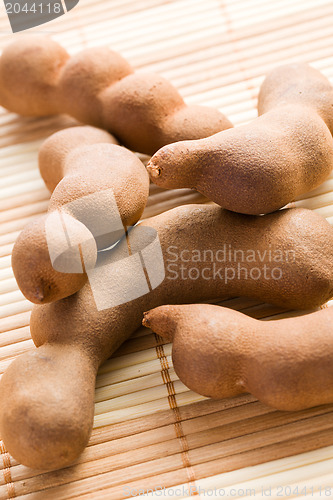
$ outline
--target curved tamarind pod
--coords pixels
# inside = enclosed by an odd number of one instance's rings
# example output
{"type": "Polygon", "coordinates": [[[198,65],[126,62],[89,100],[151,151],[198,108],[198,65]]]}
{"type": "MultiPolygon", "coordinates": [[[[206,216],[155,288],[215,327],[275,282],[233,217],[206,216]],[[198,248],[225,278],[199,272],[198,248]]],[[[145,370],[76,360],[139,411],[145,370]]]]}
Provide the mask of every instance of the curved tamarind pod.
{"type": "Polygon", "coordinates": [[[243,393],[250,392],[262,402],[279,410],[295,411],[333,402],[333,308],[328,308],[300,317],[264,322],[249,317],[239,312],[222,307],[204,304],[176,306],[162,306],[145,313],[143,324],[165,339],[173,342],[172,358],[175,370],[181,381],[192,390],[206,396],[217,398],[233,397],[243,393]]]}
{"type": "Polygon", "coordinates": [[[55,96],[62,68],[69,58],[69,54],[58,44],[49,38],[39,35],[35,35],[31,37],[24,37],[8,45],[3,51],[0,60],[0,102],[2,106],[11,111],[27,116],[44,116],[58,113],[59,105],[55,96]]]}
{"type": "Polygon", "coordinates": [[[87,279],[86,270],[93,268],[96,262],[98,249],[107,248],[123,236],[127,227],[135,224],[141,217],[149,195],[149,179],[144,165],[133,153],[115,144],[115,139],[106,132],[92,127],[74,127],[57,133],[47,139],[41,148],[39,156],[39,165],[42,176],[48,188],[53,191],[49,206],[49,214],[33,222],[22,231],[13,247],[12,264],[14,275],[23,294],[33,303],[45,303],[63,298],[74,293],[82,287],[87,279]]]}
{"type": "MultiPolygon", "coordinates": [[[[5,372],[0,382],[0,434],[9,452],[19,461],[28,466],[39,469],[63,467],[74,460],[82,451],[89,438],[91,427],[87,426],[88,408],[93,408],[94,400],[91,388],[94,383],[97,366],[107,359],[141,323],[143,312],[166,303],[191,303],[225,297],[244,295],[290,307],[306,308],[315,307],[328,299],[332,295],[333,283],[332,259],[333,255],[333,230],[327,222],[315,213],[305,209],[288,209],[263,217],[245,216],[226,211],[217,206],[190,205],[179,207],[147,220],[132,229],[126,238],[111,250],[99,254],[99,266],[93,280],[75,294],[59,301],[34,307],[31,318],[31,333],[38,351],[31,351],[16,360],[11,368],[5,372]],[[245,279],[243,270],[240,278],[227,281],[217,275],[207,279],[207,267],[217,264],[221,269],[237,265],[232,257],[223,262],[216,256],[224,247],[247,250],[265,250],[270,244],[284,251],[295,251],[295,259],[280,265],[283,272],[280,279],[245,279]],[[56,370],[68,362],[67,354],[69,349],[77,349],[77,355],[70,364],[76,363],[78,371],[88,375],[80,383],[68,388],[68,367],[62,376],[47,376],[47,363],[56,370]],[[140,252],[150,280],[150,289],[144,290],[139,264],[134,267],[130,258],[131,252],[134,257],[140,252]],[[161,277],[161,264],[156,253],[149,251],[149,233],[158,235],[165,272],[161,277]],[[175,255],[178,263],[188,269],[196,267],[199,273],[198,279],[189,279],[189,274],[182,275],[179,267],[175,269],[175,255]],[[139,289],[138,295],[126,302],[126,294],[139,289]],[[84,413],[72,411],[72,403],[76,409],[82,400],[84,413]],[[196,251],[196,260],[188,263],[192,250],[196,251]],[[211,263],[203,256],[211,254],[215,257],[211,263]],[[43,373],[38,384],[34,382],[38,373],[43,373]],[[43,442],[43,448],[31,446],[37,442],[43,442]],[[99,308],[101,294],[106,302],[99,308]],[[59,438],[59,420],[63,435],[59,438]],[[49,392],[46,402],[43,395],[49,392]],[[155,279],[160,276],[160,285],[155,279]],[[62,362],[62,348],[65,356],[62,362]]],[[[259,264],[242,261],[242,266],[248,269],[259,264]]],[[[262,255],[261,266],[270,262],[269,256],[262,255]]]]}
{"type": "Polygon", "coordinates": [[[216,109],[199,106],[187,106],[175,87],[165,79],[154,74],[136,74],[125,58],[105,47],[87,49],[72,57],[56,42],[47,37],[39,36],[31,36],[18,40],[5,48],[0,59],[0,102],[5,108],[23,115],[38,116],[61,113],[66,113],[85,123],[106,129],[117,137],[122,144],[133,150],[148,154],[152,154],[167,143],[187,139],[197,139],[208,136],[232,126],[231,122],[216,109]]]}
{"type": "Polygon", "coordinates": [[[218,133],[208,138],[196,141],[185,141],[165,146],[154,155],[147,167],[152,181],[159,186],[165,188],[182,188],[187,187],[195,189],[223,207],[236,212],[250,214],[261,214],[273,212],[292,201],[298,196],[315,188],[327,178],[333,167],[333,88],[327,79],[318,71],[305,64],[282,66],[272,72],[265,80],[260,91],[258,104],[260,116],[249,124],[218,133]]]}

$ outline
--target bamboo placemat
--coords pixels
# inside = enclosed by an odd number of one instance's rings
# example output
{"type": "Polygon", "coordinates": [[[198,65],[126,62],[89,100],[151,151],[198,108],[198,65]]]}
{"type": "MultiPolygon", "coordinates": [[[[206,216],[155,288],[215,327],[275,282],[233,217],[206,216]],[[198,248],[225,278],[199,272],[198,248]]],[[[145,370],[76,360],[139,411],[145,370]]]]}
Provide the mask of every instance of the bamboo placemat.
{"type": "MultiPolygon", "coordinates": [[[[171,346],[145,329],[141,329],[128,340],[100,370],[97,381],[94,430],[88,447],[73,467],[45,474],[25,468],[10,457],[1,441],[0,498],[49,499],[121,499],[151,489],[165,487],[164,495],[185,498],[194,494],[201,497],[216,496],[239,498],[261,497],[261,488],[271,488],[271,498],[278,498],[279,486],[284,487],[284,498],[309,498],[320,498],[318,487],[333,486],[333,404],[299,412],[284,413],[272,410],[248,395],[221,401],[211,401],[191,392],[177,379],[171,363],[171,346]]],[[[331,0],[129,0],[80,0],[79,5],[65,16],[34,31],[50,33],[73,54],[82,48],[105,44],[122,53],[136,68],[158,72],[172,81],[189,103],[198,103],[218,107],[237,125],[256,118],[256,94],[266,72],[278,64],[294,61],[307,61],[333,79],[333,5],[331,0]]],[[[15,238],[26,224],[46,211],[49,197],[37,170],[37,151],[44,138],[57,130],[76,123],[68,117],[54,117],[39,119],[22,118],[0,109],[0,374],[4,371],[16,356],[34,347],[29,334],[29,320],[31,305],[18,290],[11,268],[10,255],[15,238]]],[[[187,190],[165,191],[153,187],[145,216],[156,214],[180,204],[203,201],[201,196],[187,190]]],[[[291,205],[312,208],[333,223],[333,174],[327,182],[291,205]]],[[[264,320],[299,314],[247,299],[235,298],[224,302],[227,306],[264,320]]],[[[0,49],[21,34],[11,35],[3,5],[0,20],[0,49]]]]}

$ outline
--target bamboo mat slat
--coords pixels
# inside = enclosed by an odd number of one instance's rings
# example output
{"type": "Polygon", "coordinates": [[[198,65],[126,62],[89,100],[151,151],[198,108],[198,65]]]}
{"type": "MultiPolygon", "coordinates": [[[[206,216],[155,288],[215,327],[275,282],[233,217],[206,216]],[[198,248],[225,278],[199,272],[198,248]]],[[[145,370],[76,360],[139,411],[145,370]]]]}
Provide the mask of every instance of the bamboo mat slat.
{"type": "MultiPolygon", "coordinates": [[[[20,498],[24,500],[115,499],[129,498],[130,492],[149,497],[160,496],[159,492],[146,492],[150,489],[163,488],[165,497],[172,496],[179,490],[176,498],[204,497],[202,492],[215,489],[227,492],[234,488],[233,498],[250,498],[271,487],[271,498],[277,498],[279,486],[291,487],[289,498],[308,498],[301,489],[313,487],[317,495],[320,487],[333,486],[333,404],[298,412],[279,412],[267,407],[249,395],[218,401],[207,399],[188,390],[178,379],[172,366],[171,347],[149,331],[141,328],[99,369],[96,386],[94,428],[88,447],[73,465],[60,471],[45,473],[27,468],[10,456],[0,439],[0,499],[20,498]]],[[[333,5],[331,0],[179,0],[80,0],[79,4],[69,13],[46,25],[29,31],[49,33],[72,54],[88,47],[107,45],[120,52],[140,71],[160,73],[175,84],[187,102],[218,107],[238,126],[257,117],[256,104],[259,87],[266,73],[276,65],[297,61],[308,62],[333,80],[333,5]]],[[[71,117],[23,118],[0,108],[0,376],[17,356],[34,348],[29,329],[31,305],[19,292],[11,267],[11,253],[14,242],[25,225],[47,211],[49,194],[40,177],[37,166],[38,150],[44,139],[56,131],[77,124],[71,117]]],[[[182,204],[207,202],[204,196],[187,189],[168,191],[152,186],[143,219],[182,204]]],[[[305,207],[316,211],[333,224],[333,173],[323,185],[291,202],[290,207],[305,207]]],[[[288,311],[250,299],[235,297],[218,303],[265,321],[300,315],[308,312],[288,311]]],[[[3,10],[0,14],[0,50],[20,34],[11,34],[8,20],[3,10]]],[[[323,307],[332,307],[332,301],[323,307]]]]}

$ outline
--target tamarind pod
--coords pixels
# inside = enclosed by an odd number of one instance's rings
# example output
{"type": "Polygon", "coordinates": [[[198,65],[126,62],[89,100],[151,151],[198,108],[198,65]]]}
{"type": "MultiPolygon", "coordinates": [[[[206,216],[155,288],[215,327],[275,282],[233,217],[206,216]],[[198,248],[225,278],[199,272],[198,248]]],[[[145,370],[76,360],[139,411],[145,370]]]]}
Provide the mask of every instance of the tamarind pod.
{"type": "MultiPolygon", "coordinates": [[[[9,452],[21,463],[37,469],[59,468],[67,465],[79,455],[88,441],[91,428],[87,426],[88,408],[93,408],[94,400],[91,389],[95,380],[96,367],[108,358],[141,324],[143,312],[166,303],[190,303],[241,295],[245,295],[289,307],[308,308],[317,306],[331,297],[333,286],[332,256],[333,248],[333,231],[329,224],[317,214],[305,209],[288,209],[263,217],[248,216],[232,213],[213,205],[189,205],[179,207],[147,220],[134,227],[122,241],[111,250],[99,253],[96,272],[85,286],[75,294],[59,301],[33,307],[31,319],[31,333],[38,352],[31,351],[15,361],[14,367],[5,372],[0,382],[0,434],[9,452]],[[234,249],[262,251],[270,245],[284,251],[294,250],[295,258],[281,265],[282,275],[279,280],[252,280],[243,278],[226,281],[219,276],[208,280],[204,270],[210,264],[204,258],[188,263],[192,250],[214,255],[213,262],[222,267],[237,265],[232,257],[221,263],[217,259],[217,253],[226,245],[234,249]],[[88,372],[85,379],[68,388],[68,371],[62,376],[48,376],[39,365],[49,363],[56,371],[61,366],[61,350],[64,349],[64,364],[69,349],[77,349],[77,357],[70,362],[81,373],[88,372]],[[200,277],[192,280],[178,272],[177,277],[169,265],[175,261],[176,254],[178,264],[197,268],[200,277]],[[142,268],[129,257],[140,254],[145,265],[145,274],[150,279],[150,288],[140,275],[142,268]],[[151,241],[157,234],[161,249],[162,265],[156,252],[149,251],[151,241]],[[72,412],[72,397],[78,406],[81,397],[85,412],[72,412]],[[64,441],[57,435],[60,420],[64,441]],[[29,403],[34,409],[38,402],[39,412],[28,411],[29,403]],[[34,442],[43,442],[43,448],[33,447],[34,442]],[[34,382],[38,373],[44,373],[38,380],[38,384],[34,382]],[[45,403],[42,395],[50,391],[45,403]],[[128,299],[133,290],[140,292],[128,299]],[[43,357],[47,348],[47,362],[43,357]],[[161,264],[165,272],[161,277],[161,264]]],[[[270,256],[262,254],[261,266],[270,262],[270,256]]],[[[247,270],[259,263],[241,262],[247,270]]]]}
{"type": "Polygon", "coordinates": [[[278,68],[268,75],[261,88],[258,101],[259,117],[248,124],[218,133],[207,138],[194,141],[183,141],[165,146],[154,155],[147,167],[152,181],[159,186],[165,188],[190,188],[195,189],[224,208],[241,213],[252,214],[265,214],[277,210],[301,195],[317,187],[328,177],[333,167],[333,89],[329,81],[318,71],[304,64],[293,64],[278,68]]]}
{"type": "Polygon", "coordinates": [[[107,248],[123,236],[127,227],[135,224],[141,217],[149,195],[149,179],[144,165],[133,153],[118,145],[113,137],[104,131],[89,126],[66,129],[53,135],[42,145],[39,155],[39,168],[48,188],[53,191],[50,201],[48,214],[29,224],[20,234],[14,246],[12,254],[12,264],[14,275],[23,294],[33,303],[45,303],[63,298],[74,293],[82,287],[87,279],[86,270],[93,268],[96,262],[98,249],[107,248]]]}
{"type": "Polygon", "coordinates": [[[186,139],[196,139],[211,135],[221,130],[232,127],[231,123],[222,113],[215,109],[201,106],[187,106],[176,88],[165,79],[154,74],[134,73],[133,69],[123,57],[106,47],[86,49],[71,57],[60,45],[48,37],[37,35],[17,40],[5,48],[0,59],[0,103],[9,110],[28,116],[42,116],[51,114],[66,113],[82,122],[105,129],[116,136],[121,143],[130,149],[148,154],[152,154],[167,143],[186,139]]]}
{"type": "Polygon", "coordinates": [[[307,107],[319,115],[326,124],[331,132],[333,129],[333,115],[332,111],[333,89],[329,81],[321,72],[306,64],[298,64],[294,63],[280,66],[274,69],[267,75],[260,88],[258,99],[258,114],[262,115],[270,111],[279,107],[294,105],[307,107]]]}
{"type": "MultiPolygon", "coordinates": [[[[28,465],[37,469],[47,470],[70,463],[77,457],[72,448],[75,442],[75,449],[84,449],[91,432],[94,414],[94,406],[95,382],[97,366],[93,358],[88,356],[84,349],[75,345],[53,345],[45,344],[38,349],[31,351],[15,360],[10,366],[1,382],[0,397],[5,394],[5,399],[10,405],[10,412],[5,412],[7,417],[13,416],[15,422],[8,418],[1,419],[1,429],[9,442],[16,442],[19,436],[21,450],[29,456],[28,465]],[[55,411],[57,421],[49,421],[55,411]],[[43,441],[47,435],[47,442],[43,441]],[[49,384],[44,383],[49,380],[49,384]]],[[[17,456],[22,457],[21,452],[17,456]]]]}
{"type": "Polygon", "coordinates": [[[45,116],[59,113],[59,100],[55,98],[62,69],[70,57],[66,50],[50,38],[40,35],[35,35],[31,37],[22,37],[5,47],[0,58],[0,102],[2,106],[9,110],[25,116],[45,116]]]}
{"type": "Polygon", "coordinates": [[[144,317],[143,324],[165,339],[173,342],[172,358],[175,370],[181,381],[191,389],[203,395],[215,398],[232,397],[249,391],[262,402],[279,410],[297,411],[319,405],[333,403],[333,309],[329,308],[299,317],[265,322],[251,318],[239,312],[222,307],[204,304],[180,306],[176,305],[162,306],[147,312],[144,317]]]}

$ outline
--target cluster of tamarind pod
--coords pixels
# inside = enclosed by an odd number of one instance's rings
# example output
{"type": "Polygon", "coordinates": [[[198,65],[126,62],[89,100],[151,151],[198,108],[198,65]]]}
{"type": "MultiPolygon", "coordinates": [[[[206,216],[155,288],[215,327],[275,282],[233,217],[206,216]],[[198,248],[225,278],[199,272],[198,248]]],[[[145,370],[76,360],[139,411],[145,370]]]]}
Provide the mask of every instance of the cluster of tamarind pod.
{"type": "Polygon", "coordinates": [[[310,210],[291,208],[279,209],[299,195],[320,185],[333,168],[333,90],[328,80],[317,71],[305,65],[292,65],[275,69],[265,80],[259,94],[259,117],[250,124],[236,128],[218,111],[207,108],[186,106],[176,90],[164,79],[136,74],[122,57],[106,48],[87,50],[73,57],[47,37],[31,37],[6,48],[0,59],[0,105],[27,116],[66,112],[88,125],[62,130],[45,141],[39,152],[39,171],[52,194],[48,213],[24,229],[13,246],[12,265],[19,288],[34,304],[30,324],[32,338],[37,348],[17,358],[3,374],[0,384],[0,434],[9,452],[20,462],[32,468],[47,470],[63,467],[73,462],[87,445],[93,425],[95,380],[98,368],[142,323],[173,343],[173,362],[178,376],[188,387],[208,397],[223,398],[249,392],[276,409],[293,410],[333,402],[333,341],[331,308],[298,318],[261,322],[229,309],[197,303],[242,295],[290,309],[314,309],[333,297],[333,229],[325,219],[310,210]],[[223,248],[240,249],[240,261],[224,262],[222,266],[243,266],[238,278],[207,277],[207,260],[196,259],[197,279],[188,279],[167,265],[171,250],[216,254],[223,248]],[[181,206],[140,222],[148,197],[150,179],[165,188],[195,187],[216,204],[181,206]],[[271,249],[293,258],[279,260],[279,278],[260,276],[249,280],[254,261],[241,259],[242,252],[260,253],[261,266],[271,266],[271,249]],[[145,260],[149,236],[156,236],[165,269],[159,281],[145,260]],[[136,274],[132,264],[137,255],[150,281],[147,291],[122,301],[120,290],[140,290],[142,276],[136,274]],[[155,154],[146,168],[137,156],[123,146],[136,151],[155,154]],[[107,295],[108,307],[97,307],[96,289],[107,295]]]}

